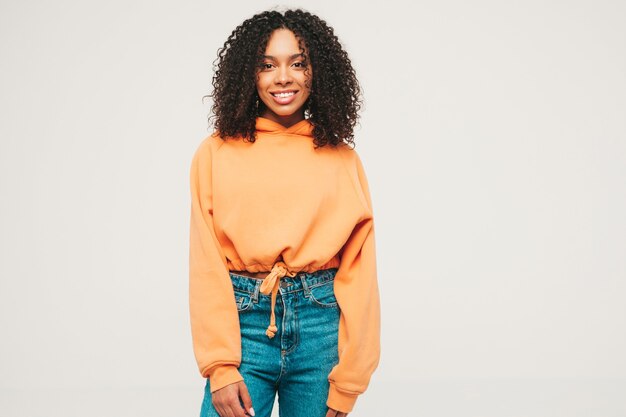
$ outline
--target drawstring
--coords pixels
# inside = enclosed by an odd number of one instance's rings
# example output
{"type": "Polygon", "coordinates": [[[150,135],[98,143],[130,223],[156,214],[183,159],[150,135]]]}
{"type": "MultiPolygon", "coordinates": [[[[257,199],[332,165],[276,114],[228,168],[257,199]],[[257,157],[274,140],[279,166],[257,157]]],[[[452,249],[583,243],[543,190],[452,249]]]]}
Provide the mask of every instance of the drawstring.
{"type": "Polygon", "coordinates": [[[266,330],[266,334],[269,338],[273,338],[278,330],[275,322],[275,314],[274,310],[276,301],[277,293],[279,289],[280,279],[285,276],[293,277],[298,274],[295,272],[289,271],[286,264],[282,261],[278,261],[273,266],[271,271],[263,280],[260,287],[260,292],[267,295],[271,292],[271,309],[270,324],[266,330]]]}

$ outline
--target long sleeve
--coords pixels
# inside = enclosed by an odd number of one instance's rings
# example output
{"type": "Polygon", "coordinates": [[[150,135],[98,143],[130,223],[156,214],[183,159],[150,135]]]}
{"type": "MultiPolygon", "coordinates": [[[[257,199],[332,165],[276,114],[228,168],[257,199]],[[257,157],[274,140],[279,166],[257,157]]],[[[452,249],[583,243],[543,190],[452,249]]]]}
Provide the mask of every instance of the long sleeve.
{"type": "Polygon", "coordinates": [[[355,152],[353,162],[356,166],[355,187],[368,213],[355,227],[341,251],[341,262],[335,278],[334,289],[341,312],[338,336],[339,360],[328,375],[330,386],[327,406],[343,412],[351,412],[359,394],[363,393],[369,384],[371,376],[378,365],[380,356],[380,303],[377,273],[374,222],[372,203],[368,183],[361,160],[355,152]]]}
{"type": "Polygon", "coordinates": [[[191,208],[189,260],[189,305],[191,329],[194,353],[201,375],[209,379],[211,392],[243,379],[238,369],[241,362],[241,344],[238,314],[226,259],[215,234],[213,222],[212,187],[212,155],[216,146],[212,138],[207,138],[199,145],[192,159],[190,174],[191,208]]]}

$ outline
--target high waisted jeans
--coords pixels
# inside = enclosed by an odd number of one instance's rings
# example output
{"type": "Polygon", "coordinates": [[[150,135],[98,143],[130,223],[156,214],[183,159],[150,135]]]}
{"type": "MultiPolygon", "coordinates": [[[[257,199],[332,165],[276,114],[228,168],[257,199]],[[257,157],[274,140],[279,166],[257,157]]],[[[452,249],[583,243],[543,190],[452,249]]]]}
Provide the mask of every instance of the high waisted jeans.
{"type": "MultiPolygon", "coordinates": [[[[242,360],[239,368],[251,398],[256,417],[270,417],[277,392],[279,417],[325,417],[327,410],[326,402],[329,389],[328,374],[338,362],[338,328],[340,311],[334,292],[334,278],[338,268],[331,268],[308,273],[302,272],[294,277],[281,277],[275,309],[277,332],[271,340],[265,333],[270,321],[271,296],[260,293],[261,280],[230,273],[239,315],[242,346],[242,360]]],[[[207,378],[200,417],[219,417],[212,402],[209,382],[207,378]]]]}

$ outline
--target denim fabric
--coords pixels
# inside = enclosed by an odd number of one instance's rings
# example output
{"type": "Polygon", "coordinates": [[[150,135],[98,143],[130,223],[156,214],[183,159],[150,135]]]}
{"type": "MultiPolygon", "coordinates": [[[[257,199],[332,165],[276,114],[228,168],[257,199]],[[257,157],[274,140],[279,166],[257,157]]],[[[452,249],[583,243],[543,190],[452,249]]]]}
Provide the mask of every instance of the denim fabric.
{"type": "MultiPolygon", "coordinates": [[[[340,311],[334,292],[334,278],[338,268],[331,268],[308,273],[302,272],[294,277],[282,276],[276,300],[275,314],[278,331],[271,340],[265,333],[270,321],[270,310],[271,296],[260,293],[261,280],[230,273],[240,320],[242,347],[242,360],[239,370],[249,391],[256,417],[270,417],[277,392],[280,417],[325,417],[327,410],[326,402],[329,388],[328,375],[333,367],[338,363],[338,330],[340,311]]],[[[212,403],[209,380],[207,378],[200,417],[219,417],[212,403]]]]}

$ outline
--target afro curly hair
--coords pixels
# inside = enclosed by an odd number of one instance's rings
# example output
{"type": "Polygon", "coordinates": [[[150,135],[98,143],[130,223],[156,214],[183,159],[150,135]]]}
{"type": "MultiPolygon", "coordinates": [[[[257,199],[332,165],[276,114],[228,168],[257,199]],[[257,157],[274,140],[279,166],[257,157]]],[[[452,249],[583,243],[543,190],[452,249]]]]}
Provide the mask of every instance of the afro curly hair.
{"type": "Polygon", "coordinates": [[[206,97],[213,97],[212,112],[215,116],[209,116],[209,125],[214,117],[214,126],[220,137],[238,136],[252,142],[256,140],[256,119],[264,109],[265,105],[259,98],[256,86],[256,75],[259,68],[271,34],[278,29],[288,29],[294,33],[306,61],[310,62],[313,72],[310,94],[304,105],[305,116],[312,125],[315,146],[321,147],[329,144],[334,147],[341,143],[354,144],[353,131],[363,104],[360,86],[348,55],[331,27],[321,18],[302,9],[289,9],[281,13],[275,10],[269,10],[254,15],[235,28],[222,47],[218,49],[218,56],[213,63],[214,76],[212,82],[213,92],[206,97]]]}

